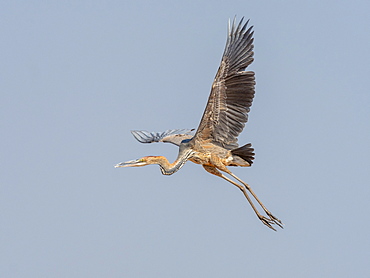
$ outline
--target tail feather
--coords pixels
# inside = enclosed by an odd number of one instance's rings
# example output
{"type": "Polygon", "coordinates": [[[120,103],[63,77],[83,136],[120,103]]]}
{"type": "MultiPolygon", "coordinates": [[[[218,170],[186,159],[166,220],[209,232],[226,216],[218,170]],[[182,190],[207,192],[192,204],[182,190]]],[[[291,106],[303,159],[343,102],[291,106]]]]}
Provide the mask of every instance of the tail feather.
{"type": "Polygon", "coordinates": [[[254,158],[254,154],[255,156],[254,149],[250,146],[252,146],[251,143],[249,143],[245,145],[236,149],[231,150],[231,153],[234,155],[238,156],[249,163],[251,165],[252,165],[254,158]]]}

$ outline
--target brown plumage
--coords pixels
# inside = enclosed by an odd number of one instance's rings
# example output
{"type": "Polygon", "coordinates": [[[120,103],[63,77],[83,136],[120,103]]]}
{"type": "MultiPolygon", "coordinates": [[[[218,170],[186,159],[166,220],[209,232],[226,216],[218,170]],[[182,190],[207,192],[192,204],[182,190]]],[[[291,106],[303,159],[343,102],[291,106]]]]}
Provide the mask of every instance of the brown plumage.
{"type": "Polygon", "coordinates": [[[172,164],[164,156],[147,156],[139,159],[117,164],[115,167],[137,167],[154,164],[158,164],[163,174],[170,175],[179,170],[188,160],[201,165],[208,172],[224,179],[238,187],[242,192],[263,224],[274,230],[274,224],[282,228],[282,223],[279,219],[272,215],[254,193],[249,185],[233,174],[226,166],[233,166],[248,167],[252,165],[254,157],[254,151],[250,143],[239,147],[237,141],[237,137],[242,131],[248,119],[248,113],[252,104],[255,91],[255,81],[254,72],[244,69],[253,62],[253,34],[252,27],[246,30],[248,22],[243,25],[243,19],[236,26],[235,18],[231,27],[229,20],[229,30],[226,45],[220,66],[215,77],[207,104],[198,128],[194,136],[189,133],[193,130],[171,130],[161,133],[156,133],[144,131],[131,131],[135,138],[142,143],[163,142],[168,142],[179,146],[179,153],[177,158],[172,164]],[[262,215],[256,208],[250,197],[249,192],[266,213],[267,217],[262,215]],[[236,181],[225,176],[222,171],[233,177],[236,181]]]}
{"type": "Polygon", "coordinates": [[[237,147],[237,138],[243,129],[248,119],[248,113],[250,110],[255,91],[255,81],[254,72],[250,71],[243,71],[247,66],[253,62],[253,36],[252,27],[245,31],[248,22],[241,27],[242,19],[238,26],[232,25],[231,30],[229,24],[229,34],[221,63],[213,83],[210,96],[198,129],[195,135],[195,140],[206,140],[212,137],[212,142],[228,149],[237,147]]]}

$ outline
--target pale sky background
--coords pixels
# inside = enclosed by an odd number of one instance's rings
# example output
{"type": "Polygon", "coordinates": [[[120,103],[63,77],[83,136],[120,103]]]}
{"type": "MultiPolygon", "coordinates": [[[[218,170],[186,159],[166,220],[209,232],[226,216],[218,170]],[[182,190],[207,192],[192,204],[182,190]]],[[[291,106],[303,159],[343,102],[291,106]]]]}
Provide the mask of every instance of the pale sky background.
{"type": "Polygon", "coordinates": [[[213,277],[370,277],[370,123],[370,1],[162,1],[35,1],[0,1],[1,178],[0,183],[0,277],[213,277]],[[247,126],[239,139],[240,144],[252,143],[257,154],[252,168],[233,168],[234,173],[249,183],[268,208],[285,223],[285,229],[274,232],[259,222],[243,195],[236,187],[204,171],[202,167],[189,162],[177,173],[168,177],[161,174],[158,166],[120,169],[112,168],[116,163],[149,155],[165,155],[172,161],[177,157],[177,147],[167,144],[139,144],[129,132],[134,129],[156,131],[177,128],[196,128],[205,107],[212,81],[218,67],[226,40],[227,20],[235,16],[250,18],[255,31],[255,62],[248,68],[256,72],[256,94],[247,126]]]}

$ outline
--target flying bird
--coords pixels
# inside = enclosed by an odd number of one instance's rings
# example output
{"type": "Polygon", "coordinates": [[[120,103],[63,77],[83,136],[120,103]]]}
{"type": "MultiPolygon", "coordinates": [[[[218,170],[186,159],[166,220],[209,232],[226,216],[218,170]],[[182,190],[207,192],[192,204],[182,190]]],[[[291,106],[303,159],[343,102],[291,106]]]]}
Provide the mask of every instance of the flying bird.
{"type": "Polygon", "coordinates": [[[114,167],[137,167],[155,164],[159,165],[163,175],[171,175],[176,172],[189,160],[197,164],[201,164],[206,171],[226,180],[239,188],[243,193],[260,221],[271,229],[276,230],[273,225],[283,228],[282,222],[269,211],[259,199],[249,185],[230,171],[227,166],[251,167],[254,159],[254,151],[250,143],[239,147],[237,137],[242,131],[248,119],[248,115],[255,93],[255,72],[245,70],[253,61],[253,26],[247,29],[248,21],[244,24],[242,18],[237,26],[234,18],[232,25],[229,19],[227,41],[220,65],[214,80],[205,110],[197,130],[192,134],[192,130],[180,129],[170,130],[160,133],[135,130],[131,131],[134,137],[141,143],[166,142],[179,146],[178,158],[172,164],[163,156],[146,156],[135,160],[119,163],[114,167]],[[258,211],[249,194],[253,197],[264,211],[265,215],[258,211]],[[224,173],[230,175],[234,180],[224,175],[224,173]]]}

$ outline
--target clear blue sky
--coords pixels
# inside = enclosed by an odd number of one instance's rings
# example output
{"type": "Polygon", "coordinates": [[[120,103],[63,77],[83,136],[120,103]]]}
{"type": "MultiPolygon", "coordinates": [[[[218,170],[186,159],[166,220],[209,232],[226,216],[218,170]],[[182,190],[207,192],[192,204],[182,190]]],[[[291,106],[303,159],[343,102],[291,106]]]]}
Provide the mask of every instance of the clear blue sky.
{"type": "Polygon", "coordinates": [[[370,277],[370,222],[368,218],[370,210],[370,77],[370,1],[160,1],[68,1],[2,1],[0,5],[1,58],[0,69],[1,172],[0,179],[0,277],[214,277],[370,277]],[[256,94],[247,125],[239,140],[241,144],[252,142],[257,158],[251,168],[233,169],[236,174],[250,184],[268,208],[285,223],[285,229],[273,232],[259,222],[240,191],[232,185],[205,172],[202,167],[188,162],[175,176],[162,176],[158,167],[114,169],[116,163],[149,155],[166,155],[171,161],[178,155],[176,146],[161,144],[141,145],[129,134],[132,129],[159,131],[175,128],[197,128],[225,45],[228,19],[235,16],[250,18],[255,31],[255,60],[250,69],[256,72],[256,94]]]}

